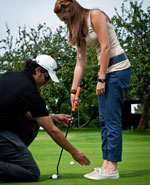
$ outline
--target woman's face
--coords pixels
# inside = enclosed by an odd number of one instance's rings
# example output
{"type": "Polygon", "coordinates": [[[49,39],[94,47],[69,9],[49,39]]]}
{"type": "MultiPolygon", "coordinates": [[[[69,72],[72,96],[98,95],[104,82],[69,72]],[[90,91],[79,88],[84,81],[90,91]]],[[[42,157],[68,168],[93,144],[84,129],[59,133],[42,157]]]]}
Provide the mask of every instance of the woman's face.
{"type": "Polygon", "coordinates": [[[61,13],[57,13],[57,15],[61,21],[62,21],[66,24],[68,24],[70,18],[68,14],[69,13],[63,12],[59,12],[61,13]]]}

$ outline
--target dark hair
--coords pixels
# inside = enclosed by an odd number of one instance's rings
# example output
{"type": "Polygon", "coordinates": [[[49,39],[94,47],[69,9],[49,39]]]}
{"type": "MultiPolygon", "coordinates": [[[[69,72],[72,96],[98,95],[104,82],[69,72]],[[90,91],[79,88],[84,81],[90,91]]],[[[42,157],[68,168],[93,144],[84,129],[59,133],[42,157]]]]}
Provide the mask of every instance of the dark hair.
{"type": "Polygon", "coordinates": [[[41,67],[41,72],[44,73],[48,71],[42,67],[41,66],[37,64],[35,58],[34,60],[30,59],[26,59],[28,60],[25,60],[24,68],[29,72],[32,74],[35,74],[36,73],[35,70],[37,67],[41,67]]]}

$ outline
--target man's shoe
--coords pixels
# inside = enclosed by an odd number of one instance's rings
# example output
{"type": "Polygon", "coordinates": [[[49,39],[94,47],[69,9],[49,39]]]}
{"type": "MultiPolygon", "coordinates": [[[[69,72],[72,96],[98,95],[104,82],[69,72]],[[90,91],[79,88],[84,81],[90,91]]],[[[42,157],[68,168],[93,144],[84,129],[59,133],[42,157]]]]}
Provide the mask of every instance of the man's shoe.
{"type": "Polygon", "coordinates": [[[96,180],[111,179],[118,179],[119,178],[119,174],[118,170],[113,171],[111,172],[107,172],[104,170],[95,170],[95,173],[91,174],[93,173],[90,174],[92,175],[84,176],[85,177],[92,180],[96,180]]]}

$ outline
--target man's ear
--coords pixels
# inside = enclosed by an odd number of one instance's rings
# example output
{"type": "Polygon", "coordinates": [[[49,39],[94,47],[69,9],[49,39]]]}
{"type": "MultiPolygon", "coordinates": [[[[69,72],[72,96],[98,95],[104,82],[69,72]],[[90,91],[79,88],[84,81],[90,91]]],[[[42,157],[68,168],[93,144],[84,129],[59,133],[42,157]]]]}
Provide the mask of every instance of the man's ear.
{"type": "Polygon", "coordinates": [[[35,73],[37,74],[41,73],[41,67],[37,67],[36,69],[35,67],[35,73]]]}
{"type": "Polygon", "coordinates": [[[37,67],[36,69],[35,67],[35,76],[40,77],[41,77],[42,73],[41,71],[41,67],[37,67]]]}

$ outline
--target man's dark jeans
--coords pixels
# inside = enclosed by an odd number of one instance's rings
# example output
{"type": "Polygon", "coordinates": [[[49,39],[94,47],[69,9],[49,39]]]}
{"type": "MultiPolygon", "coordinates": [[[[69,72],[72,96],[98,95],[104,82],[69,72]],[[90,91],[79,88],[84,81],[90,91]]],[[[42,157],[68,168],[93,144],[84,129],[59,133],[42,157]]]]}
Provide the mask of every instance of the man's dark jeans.
{"type": "MultiPolygon", "coordinates": [[[[40,174],[39,168],[38,167],[30,151],[28,150],[27,145],[34,139],[32,135],[32,139],[27,137],[30,140],[23,142],[23,140],[17,134],[11,131],[2,131],[4,132],[0,132],[0,181],[13,182],[31,182],[38,181],[40,174]]],[[[38,131],[36,127],[37,131],[34,136],[35,137],[38,131]]]]}

